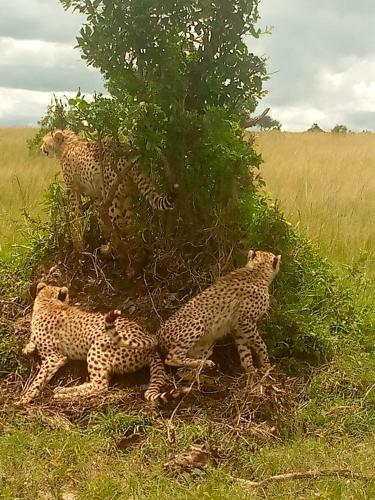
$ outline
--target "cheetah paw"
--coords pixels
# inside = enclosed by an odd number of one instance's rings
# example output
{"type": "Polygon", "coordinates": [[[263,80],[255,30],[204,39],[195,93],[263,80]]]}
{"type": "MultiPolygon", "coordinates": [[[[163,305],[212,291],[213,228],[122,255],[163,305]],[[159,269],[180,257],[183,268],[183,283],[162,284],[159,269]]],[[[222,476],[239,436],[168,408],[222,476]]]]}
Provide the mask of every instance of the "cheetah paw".
{"type": "Polygon", "coordinates": [[[204,367],[206,368],[210,368],[210,369],[215,367],[216,365],[214,361],[210,360],[205,360],[204,363],[204,367]]]}

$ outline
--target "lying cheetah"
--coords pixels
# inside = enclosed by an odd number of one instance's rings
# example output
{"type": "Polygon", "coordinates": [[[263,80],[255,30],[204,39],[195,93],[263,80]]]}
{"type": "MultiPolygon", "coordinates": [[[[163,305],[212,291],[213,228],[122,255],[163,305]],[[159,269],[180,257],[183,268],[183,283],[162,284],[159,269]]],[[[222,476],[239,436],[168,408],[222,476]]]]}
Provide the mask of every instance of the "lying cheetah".
{"type": "Polygon", "coordinates": [[[247,265],[243,268],[234,271],[221,278],[208,288],[182,306],[158,331],[159,346],[166,354],[165,363],[170,366],[183,367],[214,367],[214,361],[206,359],[211,353],[213,344],[222,337],[231,332],[234,336],[243,369],[247,372],[253,372],[254,368],[251,349],[257,354],[261,368],[269,368],[269,361],[266,347],[257,330],[257,322],[267,310],[269,306],[269,286],[279,270],[281,257],[265,251],[249,251],[247,265]]]}
{"type": "MultiPolygon", "coordinates": [[[[71,207],[77,216],[82,215],[81,195],[85,194],[92,198],[98,210],[113,188],[113,201],[109,207],[109,217],[114,228],[125,234],[133,221],[132,192],[132,183],[136,185],[141,193],[147,200],[152,208],[160,210],[169,210],[174,208],[173,195],[159,196],[151,180],[142,173],[137,163],[131,163],[124,157],[117,157],[109,144],[103,144],[101,148],[97,143],[83,141],[72,131],[68,129],[57,129],[44,136],[41,148],[42,152],[49,156],[54,155],[60,159],[63,177],[69,191],[71,207]],[[119,175],[120,181],[116,187],[116,183],[119,175]]],[[[175,185],[175,190],[179,187],[175,185]]]]}
{"type": "Polygon", "coordinates": [[[37,294],[34,304],[31,325],[31,337],[29,343],[22,349],[25,355],[37,350],[41,358],[41,366],[35,378],[20,400],[21,405],[27,404],[38,395],[53,376],[68,360],[87,360],[90,382],[74,387],[56,389],[54,398],[62,399],[94,394],[108,391],[110,373],[129,373],[148,365],[150,366],[150,383],[145,395],[146,400],[153,401],[161,397],[161,388],[169,382],[162,362],[156,350],[156,339],[144,331],[134,322],[122,316],[116,311],[107,314],[88,312],[69,305],[68,289],[64,287],[49,286],[42,282],[37,285],[37,294]],[[121,346],[117,345],[121,337],[121,346]]]}

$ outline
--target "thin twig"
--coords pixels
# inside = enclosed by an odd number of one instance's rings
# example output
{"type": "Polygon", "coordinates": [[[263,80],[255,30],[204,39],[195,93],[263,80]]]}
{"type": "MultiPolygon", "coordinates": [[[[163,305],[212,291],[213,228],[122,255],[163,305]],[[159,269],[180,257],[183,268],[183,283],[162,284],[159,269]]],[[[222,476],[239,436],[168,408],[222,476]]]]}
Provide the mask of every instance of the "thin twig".
{"type": "Polygon", "coordinates": [[[152,307],[154,311],[158,317],[161,323],[163,320],[161,316],[157,310],[155,306],[153,298],[149,290],[149,288],[146,279],[145,272],[143,275],[144,282],[149,296],[151,301],[152,307]]]}
{"type": "Polygon", "coordinates": [[[17,307],[22,309],[23,307],[24,309],[24,305],[23,305],[11,300],[0,300],[0,305],[4,304],[13,305],[17,306],[17,307]]]}
{"type": "Polygon", "coordinates": [[[195,380],[193,380],[189,388],[184,394],[174,409],[171,415],[166,424],[167,428],[167,433],[168,441],[172,444],[175,440],[175,428],[172,422],[178,410],[186,396],[189,394],[194,384],[195,380]]]}

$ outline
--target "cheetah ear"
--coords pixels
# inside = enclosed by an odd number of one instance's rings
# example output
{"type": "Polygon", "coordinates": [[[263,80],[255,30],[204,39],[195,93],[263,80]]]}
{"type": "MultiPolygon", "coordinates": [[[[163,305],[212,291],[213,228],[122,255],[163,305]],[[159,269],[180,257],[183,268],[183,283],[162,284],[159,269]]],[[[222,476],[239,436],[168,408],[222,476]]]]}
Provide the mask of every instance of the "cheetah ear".
{"type": "Polygon", "coordinates": [[[64,135],[62,131],[61,130],[58,130],[53,134],[53,138],[55,142],[59,145],[61,145],[63,143],[64,139],[64,135]]]}
{"type": "Polygon", "coordinates": [[[280,254],[278,255],[273,258],[273,262],[272,263],[273,269],[277,269],[277,268],[280,264],[281,260],[281,256],[280,254]]]}
{"type": "Polygon", "coordinates": [[[37,290],[36,288],[37,294],[41,291],[41,290],[47,286],[46,283],[42,282],[39,282],[37,286],[37,290]]]}
{"type": "Polygon", "coordinates": [[[58,300],[62,301],[60,302],[65,302],[68,296],[68,288],[66,287],[62,287],[59,291],[58,296],[58,300]]]}
{"type": "Polygon", "coordinates": [[[254,259],[256,255],[256,251],[254,250],[250,250],[248,253],[248,262],[249,262],[254,259]]]}

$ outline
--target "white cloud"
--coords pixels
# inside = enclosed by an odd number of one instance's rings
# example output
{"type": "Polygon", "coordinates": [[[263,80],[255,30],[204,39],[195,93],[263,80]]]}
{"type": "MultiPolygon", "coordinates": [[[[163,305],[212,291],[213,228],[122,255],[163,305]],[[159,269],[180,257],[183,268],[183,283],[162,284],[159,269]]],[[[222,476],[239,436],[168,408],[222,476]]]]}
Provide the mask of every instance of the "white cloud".
{"type": "MultiPolygon", "coordinates": [[[[328,131],[337,123],[346,125],[355,130],[369,129],[374,128],[375,100],[375,56],[374,59],[362,60],[351,60],[343,71],[335,72],[329,69],[318,71],[315,76],[317,92],[310,96],[306,96],[306,101],[311,105],[307,105],[302,102],[295,106],[291,103],[284,105],[273,101],[268,103],[272,109],[271,115],[283,124],[283,129],[292,131],[305,130],[316,122],[328,131]]],[[[266,107],[268,99],[261,105],[266,107]]]]}
{"type": "Polygon", "coordinates": [[[347,68],[339,73],[333,73],[328,70],[323,72],[320,76],[322,84],[322,90],[334,105],[342,107],[343,111],[350,106],[350,109],[358,111],[370,111],[375,112],[375,55],[372,59],[353,60],[348,63],[347,68]]]}
{"type": "MultiPolygon", "coordinates": [[[[36,125],[37,121],[45,114],[47,107],[51,100],[52,96],[52,92],[46,92],[32,91],[25,89],[12,89],[0,87],[0,122],[4,125],[14,125],[21,124],[29,126],[36,125]]],[[[57,94],[57,97],[63,97],[64,94],[68,97],[74,97],[76,92],[66,91],[67,92],[57,94]]]]}
{"type": "Polygon", "coordinates": [[[8,36],[19,39],[59,41],[65,41],[74,44],[74,40],[78,33],[84,17],[76,12],[65,12],[59,0],[0,0],[0,32],[2,36],[8,36]]]}
{"type": "Polygon", "coordinates": [[[282,130],[295,131],[306,130],[313,123],[320,123],[323,127],[328,125],[325,113],[318,109],[312,108],[307,108],[309,109],[288,106],[286,107],[280,106],[272,107],[272,118],[276,119],[283,124],[282,130]]]}

